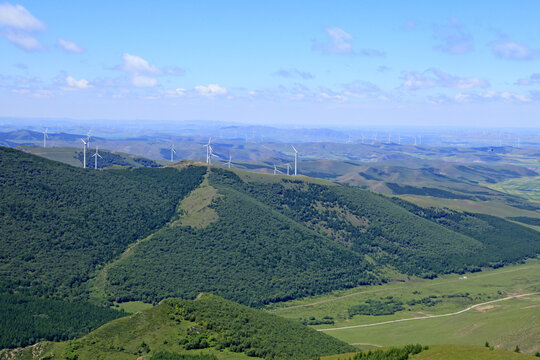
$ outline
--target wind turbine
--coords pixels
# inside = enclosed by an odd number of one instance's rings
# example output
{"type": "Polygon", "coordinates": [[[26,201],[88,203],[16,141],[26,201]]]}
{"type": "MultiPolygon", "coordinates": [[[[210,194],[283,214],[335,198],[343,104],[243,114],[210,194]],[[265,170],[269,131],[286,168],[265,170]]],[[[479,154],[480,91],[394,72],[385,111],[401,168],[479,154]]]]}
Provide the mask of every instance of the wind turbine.
{"type": "Polygon", "coordinates": [[[94,155],[92,157],[96,158],[95,159],[95,168],[97,171],[98,167],[98,157],[101,158],[103,157],[98,153],[98,146],[96,146],[96,151],[94,155]]]}
{"type": "Polygon", "coordinates": [[[48,137],[48,128],[46,128],[43,134],[43,147],[46,148],[46,140],[48,137]]]}
{"type": "Polygon", "coordinates": [[[231,156],[229,153],[229,158],[227,162],[226,163],[228,168],[231,168],[231,156]]]}
{"type": "Polygon", "coordinates": [[[91,131],[91,128],[87,133],[87,146],[89,149],[90,145],[91,131]]]}
{"type": "Polygon", "coordinates": [[[172,143],[171,146],[171,160],[169,161],[173,162],[174,161],[173,158],[174,154],[176,153],[174,145],[174,143],[172,143]]]}
{"type": "Polygon", "coordinates": [[[274,167],[273,174],[276,175],[278,170],[277,169],[276,165],[274,162],[273,167],[274,167]]]}
{"type": "Polygon", "coordinates": [[[207,164],[211,164],[211,159],[213,154],[211,144],[211,137],[210,137],[207,144],[202,146],[207,147],[206,162],[207,164]]]}
{"type": "Polygon", "coordinates": [[[290,164],[289,163],[285,164],[287,165],[287,174],[289,177],[290,173],[290,164]]]}
{"type": "Polygon", "coordinates": [[[294,174],[296,177],[297,173],[298,156],[299,153],[294,146],[291,145],[291,146],[293,149],[295,153],[294,162],[294,174]]]}
{"type": "Polygon", "coordinates": [[[85,140],[81,138],[80,140],[82,141],[83,145],[83,168],[86,168],[86,164],[87,164],[86,160],[86,156],[87,142],[83,141],[85,140]]]}

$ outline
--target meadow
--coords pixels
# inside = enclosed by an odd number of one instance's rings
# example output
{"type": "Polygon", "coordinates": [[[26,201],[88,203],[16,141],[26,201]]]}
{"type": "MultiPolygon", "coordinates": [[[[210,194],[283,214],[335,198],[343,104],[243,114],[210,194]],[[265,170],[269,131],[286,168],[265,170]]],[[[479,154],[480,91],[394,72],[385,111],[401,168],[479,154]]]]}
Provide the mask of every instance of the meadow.
{"type": "Polygon", "coordinates": [[[459,275],[448,275],[432,280],[411,279],[407,282],[357,288],[314,298],[293,301],[268,309],[274,313],[291,319],[304,320],[332,320],[334,324],[321,324],[312,326],[339,339],[362,348],[418,343],[425,344],[454,344],[481,345],[488,341],[497,348],[512,349],[517,345],[525,352],[532,353],[540,350],[540,343],[537,336],[540,331],[540,295],[529,296],[488,304],[453,316],[415,320],[381,325],[334,330],[329,329],[378,323],[393,320],[451,313],[465,309],[469,306],[514,295],[540,292],[540,262],[536,259],[523,264],[479,273],[459,275]],[[351,310],[363,304],[362,310],[386,313],[397,310],[390,305],[400,302],[402,309],[386,315],[375,315],[355,314],[351,310]]]}

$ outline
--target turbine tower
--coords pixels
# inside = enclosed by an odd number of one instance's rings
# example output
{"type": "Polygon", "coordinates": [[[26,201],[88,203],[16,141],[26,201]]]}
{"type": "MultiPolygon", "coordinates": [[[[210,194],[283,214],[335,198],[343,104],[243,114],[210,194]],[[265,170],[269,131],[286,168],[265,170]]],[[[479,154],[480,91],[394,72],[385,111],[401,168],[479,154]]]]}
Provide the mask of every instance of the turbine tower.
{"type": "Polygon", "coordinates": [[[87,139],[86,144],[87,142],[87,147],[90,148],[90,144],[91,132],[91,128],[87,133],[87,139]]]}
{"type": "Polygon", "coordinates": [[[278,170],[277,169],[275,162],[273,165],[274,169],[273,171],[273,175],[276,175],[278,170]]]}
{"type": "Polygon", "coordinates": [[[87,142],[83,141],[85,140],[81,138],[81,140],[83,144],[83,168],[86,168],[86,164],[87,164],[86,160],[86,156],[87,142]]]}
{"type": "Polygon", "coordinates": [[[227,162],[226,163],[228,168],[231,168],[231,159],[232,159],[230,154],[229,153],[229,158],[227,162]]]}
{"type": "Polygon", "coordinates": [[[206,162],[207,164],[211,164],[211,159],[213,154],[211,144],[211,137],[210,137],[207,144],[202,146],[207,147],[206,156],[206,162]]]}
{"type": "Polygon", "coordinates": [[[46,140],[48,137],[48,129],[46,128],[43,134],[43,147],[46,148],[46,140]]]}
{"type": "Polygon", "coordinates": [[[295,177],[297,175],[298,161],[298,155],[299,153],[294,146],[291,145],[295,153],[294,162],[294,173],[295,177]]]}
{"type": "Polygon", "coordinates": [[[174,162],[173,157],[176,152],[175,150],[174,143],[172,143],[171,146],[170,151],[171,149],[171,160],[169,161],[173,162],[173,160],[174,162]]]}
{"type": "Polygon", "coordinates": [[[289,163],[285,164],[287,165],[287,174],[289,177],[290,173],[290,164],[289,163]]]}
{"type": "Polygon", "coordinates": [[[98,157],[101,158],[103,157],[98,153],[98,146],[96,146],[96,151],[94,155],[92,157],[96,158],[95,159],[95,168],[97,171],[98,167],[98,157]]]}

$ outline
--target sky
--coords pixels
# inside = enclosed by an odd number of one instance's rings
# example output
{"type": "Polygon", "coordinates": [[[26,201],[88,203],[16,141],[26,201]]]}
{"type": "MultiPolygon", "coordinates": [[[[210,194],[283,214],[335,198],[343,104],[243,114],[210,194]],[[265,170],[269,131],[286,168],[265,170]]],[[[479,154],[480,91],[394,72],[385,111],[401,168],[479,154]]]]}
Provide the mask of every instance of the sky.
{"type": "Polygon", "coordinates": [[[540,0],[440,1],[168,1],[32,1],[4,2],[0,1],[0,117],[18,117],[132,120],[138,119],[175,121],[208,120],[270,125],[309,126],[409,126],[540,127],[540,0]]]}

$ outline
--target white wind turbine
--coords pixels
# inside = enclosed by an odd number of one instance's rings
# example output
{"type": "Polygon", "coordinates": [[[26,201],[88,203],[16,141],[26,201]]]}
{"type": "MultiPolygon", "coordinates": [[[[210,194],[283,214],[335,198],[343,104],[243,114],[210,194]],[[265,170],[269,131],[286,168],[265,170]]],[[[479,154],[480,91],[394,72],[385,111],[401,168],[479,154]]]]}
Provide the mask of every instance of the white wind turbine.
{"type": "Polygon", "coordinates": [[[95,159],[95,168],[97,171],[98,167],[98,157],[101,158],[103,157],[98,153],[98,146],[96,146],[96,151],[94,155],[92,157],[96,158],[95,159]]]}
{"type": "Polygon", "coordinates": [[[173,158],[175,153],[176,153],[174,145],[174,143],[172,143],[171,146],[170,151],[171,149],[171,160],[169,161],[173,162],[174,161],[173,158]]]}
{"type": "Polygon", "coordinates": [[[87,161],[86,160],[86,156],[87,142],[83,141],[85,140],[81,138],[80,140],[82,141],[83,145],[83,168],[86,168],[87,161]]]}
{"type": "Polygon", "coordinates": [[[232,159],[230,154],[229,153],[229,158],[227,162],[226,163],[227,167],[230,168],[231,168],[231,159],[232,159]]]}
{"type": "Polygon", "coordinates": [[[290,164],[288,163],[286,164],[287,168],[287,174],[289,177],[290,173],[290,164]]]}
{"type": "Polygon", "coordinates": [[[86,144],[87,142],[87,147],[90,148],[90,141],[91,135],[91,131],[90,129],[87,133],[87,139],[86,144]]]}
{"type": "Polygon", "coordinates": [[[294,162],[294,173],[295,177],[297,175],[298,161],[298,155],[299,153],[294,146],[291,145],[295,153],[294,162]]]}
{"type": "Polygon", "coordinates": [[[46,148],[46,141],[48,137],[48,128],[46,128],[43,134],[43,147],[46,148]]]}
{"type": "Polygon", "coordinates": [[[211,137],[210,137],[207,144],[202,146],[207,147],[206,152],[206,162],[207,164],[211,164],[211,159],[213,155],[213,150],[211,146],[211,137]]]}

